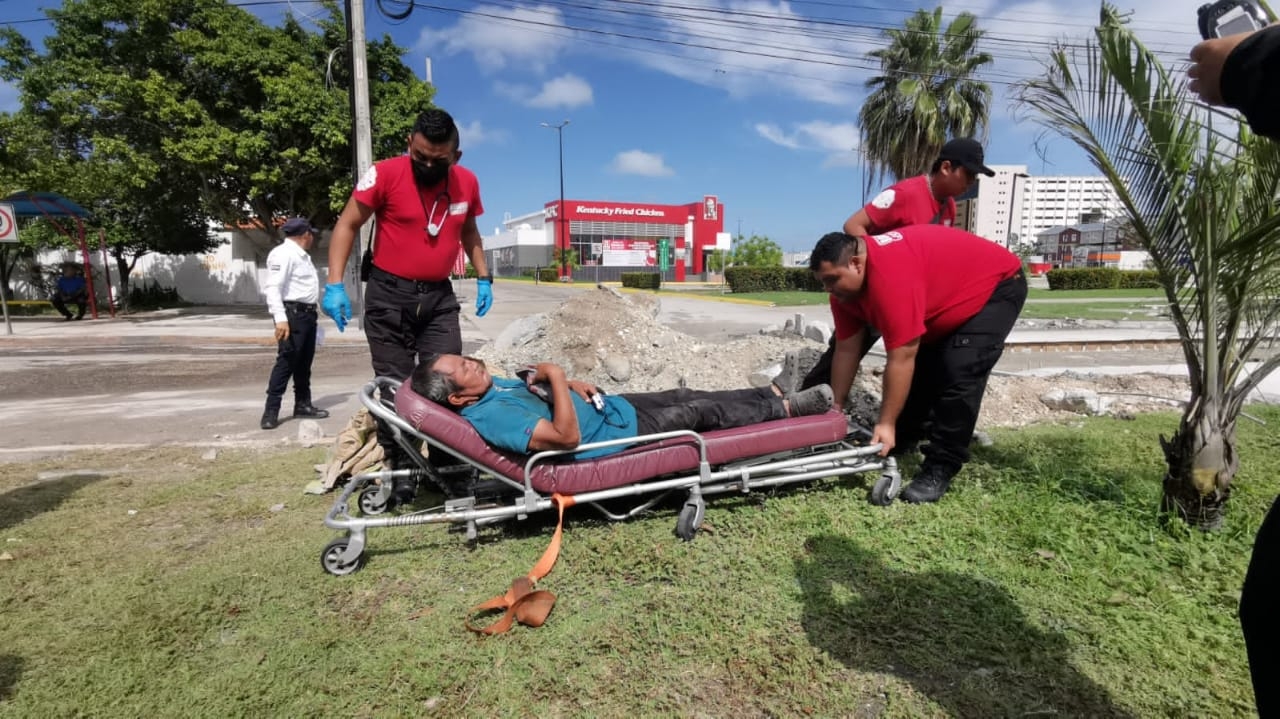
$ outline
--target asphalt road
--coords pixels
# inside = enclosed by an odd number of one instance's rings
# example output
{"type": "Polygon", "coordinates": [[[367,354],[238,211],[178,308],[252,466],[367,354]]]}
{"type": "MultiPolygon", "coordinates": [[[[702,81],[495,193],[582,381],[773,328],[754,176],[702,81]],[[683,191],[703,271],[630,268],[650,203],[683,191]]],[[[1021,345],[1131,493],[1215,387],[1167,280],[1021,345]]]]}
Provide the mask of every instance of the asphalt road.
{"type": "MultiPolygon", "coordinates": [[[[0,462],[91,447],[127,447],[169,443],[211,446],[285,443],[296,437],[297,423],[288,421],[270,433],[258,429],[266,381],[275,354],[271,323],[264,309],[239,308],[193,308],[114,320],[71,322],[21,318],[13,320],[14,335],[0,335],[0,462]]],[[[357,327],[341,334],[325,319],[326,339],[313,365],[313,402],[333,414],[321,423],[327,435],[334,435],[359,407],[356,392],[371,376],[367,347],[357,327]]],[[[763,326],[780,326],[798,310],[663,295],[658,321],[701,340],[714,342],[757,333],[763,326]]],[[[593,288],[498,283],[495,306],[485,318],[476,318],[470,309],[474,284],[460,281],[458,291],[463,297],[464,350],[470,351],[493,339],[513,321],[557,307],[567,296],[593,288]]],[[[1009,372],[1048,366],[1135,365],[1177,363],[1177,353],[1170,351],[1008,353],[1000,368],[1009,372]]],[[[829,321],[824,308],[799,308],[810,319],[829,321]]],[[[291,407],[291,397],[285,396],[285,414],[291,407]]]]}

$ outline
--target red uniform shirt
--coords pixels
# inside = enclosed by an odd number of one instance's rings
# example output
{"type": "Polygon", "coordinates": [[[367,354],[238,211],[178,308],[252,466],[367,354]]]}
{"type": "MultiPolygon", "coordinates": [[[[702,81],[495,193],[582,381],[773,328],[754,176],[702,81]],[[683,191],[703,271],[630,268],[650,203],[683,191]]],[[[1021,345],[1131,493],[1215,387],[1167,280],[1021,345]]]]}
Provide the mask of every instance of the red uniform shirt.
{"type": "Polygon", "coordinates": [[[936,224],[952,226],[956,215],[955,198],[946,198],[945,205],[934,198],[926,176],[922,175],[901,181],[884,190],[863,208],[873,224],[868,228],[872,234],[879,234],[910,225],[936,224]]]}
{"type": "Polygon", "coordinates": [[[377,223],[373,257],[374,265],[385,271],[410,280],[437,281],[448,278],[461,249],[461,231],[467,220],[483,213],[478,181],[471,171],[457,165],[451,165],[447,181],[421,191],[414,181],[410,156],[405,155],[375,163],[360,179],[352,195],[356,201],[374,210],[377,223]],[[439,231],[433,238],[427,230],[429,223],[439,224],[439,231]]]}
{"type": "Polygon", "coordinates": [[[962,230],[935,225],[915,225],[867,238],[866,273],[862,290],[858,297],[842,303],[833,295],[830,300],[837,339],[847,339],[869,324],[882,332],[887,351],[898,348],[919,337],[923,343],[935,342],[949,335],[978,313],[989,299],[998,283],[1015,276],[1021,268],[1020,258],[999,245],[962,230]]]}

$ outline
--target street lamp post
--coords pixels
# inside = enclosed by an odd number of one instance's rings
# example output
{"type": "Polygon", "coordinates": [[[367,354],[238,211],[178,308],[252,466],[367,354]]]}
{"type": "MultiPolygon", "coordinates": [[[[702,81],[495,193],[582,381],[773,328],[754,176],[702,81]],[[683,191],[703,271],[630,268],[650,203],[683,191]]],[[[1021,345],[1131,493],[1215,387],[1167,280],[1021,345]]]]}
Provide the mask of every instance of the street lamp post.
{"type": "Polygon", "coordinates": [[[563,282],[569,277],[568,256],[570,241],[568,234],[567,218],[565,213],[564,198],[563,142],[563,128],[569,124],[570,120],[566,119],[557,124],[541,123],[542,127],[557,130],[559,159],[559,204],[557,214],[557,221],[560,226],[557,235],[557,244],[563,243],[561,250],[561,268],[560,277],[563,282]]]}
{"type": "Polygon", "coordinates": [[[1013,173],[1011,180],[1011,188],[1009,206],[1009,212],[1006,236],[1006,249],[1013,249],[1008,247],[1013,236],[1012,230],[1015,202],[1017,198],[1018,179],[1029,179],[1030,175],[1026,173],[1013,173]]]}

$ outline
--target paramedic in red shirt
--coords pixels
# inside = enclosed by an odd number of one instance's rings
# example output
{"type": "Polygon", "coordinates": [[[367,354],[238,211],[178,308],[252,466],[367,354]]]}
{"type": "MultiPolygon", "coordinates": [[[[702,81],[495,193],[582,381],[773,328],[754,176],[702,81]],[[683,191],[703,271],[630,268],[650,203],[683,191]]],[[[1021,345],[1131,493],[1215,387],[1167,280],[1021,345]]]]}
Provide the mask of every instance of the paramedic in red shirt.
{"type": "Polygon", "coordinates": [[[869,324],[882,331],[887,355],[880,415],[873,431],[872,443],[882,443],[884,456],[898,444],[906,445],[927,438],[920,470],[902,495],[910,503],[935,502],[946,492],[954,476],[969,457],[968,447],[976,424],[986,383],[1027,296],[1027,286],[1019,258],[999,245],[958,229],[934,225],[912,225],[879,235],[858,237],[830,232],[818,242],[810,258],[810,268],[829,295],[835,326],[836,348],[832,371],[832,386],[837,404],[847,397],[858,368],[863,337],[869,324]]]}
{"type": "MultiPolygon", "coordinates": [[[[419,115],[408,138],[407,154],[376,163],[360,178],[333,231],[329,251],[328,277],[322,307],[342,331],[352,310],[341,278],[359,230],[372,216],[377,218],[364,303],[364,327],[375,375],[408,380],[419,358],[440,353],[461,354],[460,304],[452,288],[449,274],[462,247],[479,275],[475,314],[482,317],[492,305],[492,276],[488,270],[476,218],[484,212],[476,175],[457,164],[462,155],[456,123],[446,111],[432,108],[419,115]]],[[[396,444],[388,427],[379,422],[378,435],[388,466],[406,468],[411,464],[396,444]]],[[[413,479],[396,479],[392,498],[399,503],[411,502],[417,488],[413,479]]]]}
{"type": "MultiPolygon", "coordinates": [[[[884,233],[904,226],[930,224],[952,227],[956,216],[955,198],[973,188],[979,174],[994,176],[995,172],[986,166],[983,148],[975,139],[957,138],[945,144],[928,174],[912,177],[897,183],[883,191],[846,221],[843,228],[845,233],[857,237],[884,233]]],[[[804,390],[814,385],[831,383],[831,365],[834,348],[833,342],[800,384],[804,390]]],[[[868,328],[862,353],[864,357],[881,335],[874,329],[868,328]]]]}
{"type": "Polygon", "coordinates": [[[854,236],[879,234],[909,225],[928,224],[953,225],[956,217],[955,198],[967,192],[976,182],[979,174],[994,176],[995,172],[986,166],[983,148],[975,139],[958,138],[945,143],[929,173],[905,179],[884,190],[845,222],[843,228],[845,233],[854,236]]]}

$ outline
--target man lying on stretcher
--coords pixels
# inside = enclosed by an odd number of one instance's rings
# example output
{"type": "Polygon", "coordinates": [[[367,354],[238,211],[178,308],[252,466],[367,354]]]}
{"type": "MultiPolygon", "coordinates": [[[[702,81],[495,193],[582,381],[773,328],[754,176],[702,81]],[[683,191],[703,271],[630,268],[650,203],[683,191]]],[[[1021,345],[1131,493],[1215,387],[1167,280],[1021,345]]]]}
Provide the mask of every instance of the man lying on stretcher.
{"type": "MultiPolygon", "coordinates": [[[[426,357],[412,375],[411,386],[417,394],[460,413],[491,446],[520,454],[548,450],[571,450],[583,444],[678,430],[704,431],[731,428],[791,417],[819,414],[830,410],[834,395],[826,383],[783,396],[776,387],[723,391],[670,390],[661,392],[607,395],[590,383],[567,379],[564,370],[554,363],[539,363],[520,379],[492,378],[482,361],[457,355],[439,354],[426,357]]],[[[581,452],[578,458],[593,458],[624,450],[620,445],[581,452]]]]}

